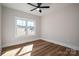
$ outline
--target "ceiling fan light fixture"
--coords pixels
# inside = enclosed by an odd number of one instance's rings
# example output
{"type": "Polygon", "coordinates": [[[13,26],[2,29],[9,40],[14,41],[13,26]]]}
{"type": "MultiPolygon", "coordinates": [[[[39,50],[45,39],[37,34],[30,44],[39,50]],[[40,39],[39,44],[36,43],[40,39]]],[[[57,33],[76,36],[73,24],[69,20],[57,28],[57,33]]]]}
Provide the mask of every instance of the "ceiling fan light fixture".
{"type": "Polygon", "coordinates": [[[41,13],[42,11],[40,8],[39,12],[41,13]]]}
{"type": "Polygon", "coordinates": [[[39,8],[35,9],[38,11],[41,9],[39,8]]]}

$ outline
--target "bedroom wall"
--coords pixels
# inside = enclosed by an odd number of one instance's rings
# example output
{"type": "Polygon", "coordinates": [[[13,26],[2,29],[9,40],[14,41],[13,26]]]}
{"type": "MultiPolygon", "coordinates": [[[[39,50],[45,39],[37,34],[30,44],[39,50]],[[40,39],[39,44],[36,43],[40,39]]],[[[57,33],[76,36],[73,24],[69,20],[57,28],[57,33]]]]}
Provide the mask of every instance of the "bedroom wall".
{"type": "Polygon", "coordinates": [[[0,5],[0,56],[1,54],[1,3],[0,5]]]}
{"type": "Polygon", "coordinates": [[[30,14],[16,10],[9,8],[3,6],[2,9],[2,47],[6,47],[9,46],[23,43],[35,40],[39,38],[40,28],[40,24],[39,26],[40,22],[40,17],[39,17],[35,15],[30,14]],[[36,21],[36,35],[32,36],[27,36],[27,35],[23,37],[16,38],[15,35],[15,28],[16,30],[15,25],[15,18],[16,16],[19,17],[25,18],[32,19],[36,21]]]}
{"type": "Polygon", "coordinates": [[[69,5],[60,9],[53,10],[52,12],[48,14],[41,17],[41,28],[42,26],[41,31],[41,38],[50,42],[51,42],[62,45],[68,47],[78,50],[79,50],[79,4],[71,4],[73,5],[69,5]]]}
{"type": "Polygon", "coordinates": [[[2,47],[6,47],[9,46],[23,43],[35,40],[41,38],[50,42],[51,42],[65,46],[78,50],[79,50],[79,42],[78,44],[79,40],[79,5],[77,4],[71,4],[73,5],[69,5],[65,7],[58,9],[54,10],[50,13],[41,17],[34,15],[23,12],[9,8],[3,6],[2,9],[2,47]],[[36,29],[36,35],[31,37],[25,36],[27,37],[16,38],[15,35],[15,16],[25,18],[34,19],[36,22],[36,26],[37,24],[36,29]],[[41,32],[40,30],[41,27],[41,32]]]}

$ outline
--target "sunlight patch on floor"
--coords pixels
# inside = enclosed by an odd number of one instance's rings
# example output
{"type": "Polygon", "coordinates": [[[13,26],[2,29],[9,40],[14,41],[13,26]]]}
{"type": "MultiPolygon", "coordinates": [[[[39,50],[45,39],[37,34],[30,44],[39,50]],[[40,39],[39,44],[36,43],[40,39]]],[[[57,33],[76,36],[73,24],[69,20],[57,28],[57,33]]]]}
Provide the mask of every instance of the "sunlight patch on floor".
{"type": "Polygon", "coordinates": [[[31,56],[31,52],[29,53],[28,53],[22,56],[31,56]]]}
{"type": "Polygon", "coordinates": [[[32,43],[32,45],[24,46],[20,53],[17,55],[20,55],[26,53],[27,56],[28,52],[30,53],[31,50],[32,52],[33,45],[32,43]]]}
{"type": "Polygon", "coordinates": [[[15,49],[8,51],[1,56],[15,56],[15,55],[19,50],[21,48],[16,48],[18,49],[15,49]]]}
{"type": "Polygon", "coordinates": [[[15,49],[5,52],[2,56],[15,56],[17,53],[17,56],[21,56],[19,55],[26,56],[30,56],[31,55],[32,47],[33,49],[33,44],[27,46],[25,46],[15,49]],[[19,53],[18,54],[18,52],[19,52],[19,53]]]}

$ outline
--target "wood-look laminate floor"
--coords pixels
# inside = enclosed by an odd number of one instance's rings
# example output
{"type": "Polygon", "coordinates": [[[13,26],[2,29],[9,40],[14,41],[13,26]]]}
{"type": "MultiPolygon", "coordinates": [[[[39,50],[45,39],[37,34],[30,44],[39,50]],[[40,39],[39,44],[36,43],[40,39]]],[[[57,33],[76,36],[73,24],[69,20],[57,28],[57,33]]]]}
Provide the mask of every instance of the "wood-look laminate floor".
{"type": "Polygon", "coordinates": [[[79,51],[68,48],[57,44],[52,43],[42,40],[37,40],[32,42],[31,42],[17,45],[9,47],[3,48],[2,51],[2,56],[79,56],[79,51]]]}

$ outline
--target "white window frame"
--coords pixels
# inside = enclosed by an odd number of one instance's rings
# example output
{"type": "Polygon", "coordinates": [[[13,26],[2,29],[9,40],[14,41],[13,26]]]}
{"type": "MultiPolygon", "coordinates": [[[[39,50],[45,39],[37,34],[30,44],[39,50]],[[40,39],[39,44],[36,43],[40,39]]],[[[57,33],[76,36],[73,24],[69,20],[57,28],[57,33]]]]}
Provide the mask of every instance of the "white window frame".
{"type": "Polygon", "coordinates": [[[34,23],[34,30],[35,34],[33,35],[28,35],[27,30],[27,23],[26,26],[26,34],[23,36],[32,36],[36,35],[36,21],[32,19],[20,17],[15,17],[15,36],[18,36],[16,35],[17,29],[16,20],[20,19],[24,19],[22,20],[26,21],[26,23],[29,21],[33,21],[34,23]]]}

